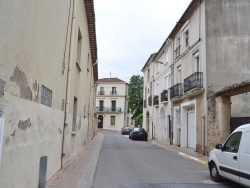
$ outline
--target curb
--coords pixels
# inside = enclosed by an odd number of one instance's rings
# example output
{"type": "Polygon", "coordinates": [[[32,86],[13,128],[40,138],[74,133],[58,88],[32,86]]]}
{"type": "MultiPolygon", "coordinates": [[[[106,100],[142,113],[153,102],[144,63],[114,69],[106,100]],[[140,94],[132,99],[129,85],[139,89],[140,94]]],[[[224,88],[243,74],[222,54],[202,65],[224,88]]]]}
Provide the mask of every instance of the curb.
{"type": "Polygon", "coordinates": [[[179,152],[179,155],[184,156],[182,157],[188,158],[192,160],[196,161],[203,164],[207,164],[207,162],[205,161],[192,156],[184,153],[183,152],[179,152]]]}
{"type": "Polygon", "coordinates": [[[84,178],[80,180],[77,184],[76,188],[91,188],[92,186],[95,174],[98,161],[104,137],[104,134],[100,133],[98,133],[100,137],[100,140],[91,157],[91,160],[89,161],[88,162],[84,176],[83,176],[84,178]]]}

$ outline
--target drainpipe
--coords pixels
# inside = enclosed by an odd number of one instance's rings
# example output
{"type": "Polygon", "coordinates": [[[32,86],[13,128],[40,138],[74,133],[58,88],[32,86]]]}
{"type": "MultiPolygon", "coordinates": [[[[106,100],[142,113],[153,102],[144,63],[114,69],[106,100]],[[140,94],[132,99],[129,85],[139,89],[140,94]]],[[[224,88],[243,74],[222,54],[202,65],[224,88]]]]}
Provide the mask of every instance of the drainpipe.
{"type": "Polygon", "coordinates": [[[205,115],[203,112],[202,117],[202,154],[205,155],[205,115]]]}
{"type": "MultiPolygon", "coordinates": [[[[70,42],[69,50],[68,65],[67,77],[66,90],[66,99],[64,115],[64,124],[63,131],[62,136],[63,134],[62,141],[62,147],[61,152],[62,150],[61,163],[61,169],[63,166],[63,159],[65,156],[65,137],[66,132],[65,130],[67,126],[68,122],[68,118],[70,99],[70,91],[72,72],[73,54],[73,48],[75,32],[75,22],[76,10],[76,6],[77,0],[73,0],[73,4],[72,19],[71,25],[70,42]]],[[[71,3],[70,1],[70,5],[71,7],[71,3]]]]}

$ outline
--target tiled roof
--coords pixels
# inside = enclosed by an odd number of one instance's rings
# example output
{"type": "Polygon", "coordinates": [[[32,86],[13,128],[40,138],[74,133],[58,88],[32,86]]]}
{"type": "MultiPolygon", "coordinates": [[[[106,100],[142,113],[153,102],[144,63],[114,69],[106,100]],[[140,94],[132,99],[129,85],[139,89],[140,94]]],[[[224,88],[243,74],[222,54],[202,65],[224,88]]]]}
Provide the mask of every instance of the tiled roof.
{"type": "Polygon", "coordinates": [[[96,36],[95,19],[94,5],[93,0],[85,0],[85,5],[87,18],[88,26],[89,37],[91,52],[92,63],[94,72],[94,79],[95,81],[98,80],[98,72],[97,55],[97,47],[96,36]]]}
{"type": "Polygon", "coordinates": [[[126,82],[118,78],[104,78],[100,79],[97,81],[98,83],[103,82],[101,83],[108,82],[121,82],[119,83],[123,82],[121,83],[126,83],[126,82]]]}

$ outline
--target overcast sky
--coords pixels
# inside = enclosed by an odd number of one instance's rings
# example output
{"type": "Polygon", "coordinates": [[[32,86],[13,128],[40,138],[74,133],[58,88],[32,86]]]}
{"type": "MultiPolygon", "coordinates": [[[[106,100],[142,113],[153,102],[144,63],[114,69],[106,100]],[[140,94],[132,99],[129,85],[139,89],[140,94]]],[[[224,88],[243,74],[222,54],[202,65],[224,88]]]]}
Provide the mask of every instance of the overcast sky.
{"type": "Polygon", "coordinates": [[[113,77],[117,77],[129,83],[130,78],[134,75],[143,75],[141,70],[151,54],[157,52],[174,27],[176,23],[180,18],[192,0],[94,0],[96,24],[98,63],[98,69],[99,79],[113,77]]]}

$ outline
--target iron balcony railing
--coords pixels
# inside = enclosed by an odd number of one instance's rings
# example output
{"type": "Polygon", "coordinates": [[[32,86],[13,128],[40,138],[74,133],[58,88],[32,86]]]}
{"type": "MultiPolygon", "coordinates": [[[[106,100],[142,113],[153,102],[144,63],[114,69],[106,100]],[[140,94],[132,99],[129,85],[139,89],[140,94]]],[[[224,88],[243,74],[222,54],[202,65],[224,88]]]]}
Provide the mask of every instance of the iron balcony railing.
{"type": "Polygon", "coordinates": [[[159,96],[157,95],[155,95],[153,99],[153,105],[155,106],[159,105],[159,96]]]}
{"type": "Polygon", "coordinates": [[[179,83],[175,85],[170,88],[170,99],[174,98],[175,97],[181,97],[183,94],[183,83],[179,83]]]}
{"type": "Polygon", "coordinates": [[[161,102],[165,102],[168,101],[168,90],[163,90],[161,94],[161,102]]]}
{"type": "Polygon", "coordinates": [[[147,106],[147,100],[145,98],[144,103],[144,108],[148,107],[147,106]]]}
{"type": "Polygon", "coordinates": [[[110,91],[110,95],[117,95],[117,91],[110,91]]]}
{"type": "Polygon", "coordinates": [[[203,73],[201,72],[196,72],[186,78],[184,80],[184,93],[185,93],[193,89],[199,88],[203,88],[203,73]]]}
{"type": "Polygon", "coordinates": [[[96,112],[103,113],[115,113],[113,112],[120,113],[121,112],[121,108],[119,107],[96,107],[96,112]]]}
{"type": "Polygon", "coordinates": [[[105,91],[98,91],[98,95],[105,95],[105,91]]]}
{"type": "Polygon", "coordinates": [[[174,59],[177,59],[180,55],[180,47],[182,46],[178,46],[174,52],[174,59]]]}
{"type": "Polygon", "coordinates": [[[148,105],[151,106],[152,106],[152,96],[151,94],[148,98],[148,105]]]}

